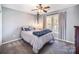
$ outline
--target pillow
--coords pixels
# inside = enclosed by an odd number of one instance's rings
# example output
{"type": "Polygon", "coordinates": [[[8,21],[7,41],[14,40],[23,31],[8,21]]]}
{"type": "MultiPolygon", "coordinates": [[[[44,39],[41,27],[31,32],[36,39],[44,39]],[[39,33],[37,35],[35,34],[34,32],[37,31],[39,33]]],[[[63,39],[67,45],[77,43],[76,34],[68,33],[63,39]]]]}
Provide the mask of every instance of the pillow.
{"type": "Polygon", "coordinates": [[[26,31],[35,30],[35,28],[31,26],[22,26],[21,29],[22,31],[26,31]]]}
{"type": "Polygon", "coordinates": [[[22,32],[24,30],[22,26],[21,28],[22,32]]]}
{"type": "Polygon", "coordinates": [[[28,28],[23,28],[22,26],[21,30],[24,31],[30,31],[30,29],[28,28]]]}
{"type": "Polygon", "coordinates": [[[31,30],[35,30],[35,28],[31,26],[29,26],[30,31],[31,30]]]}
{"type": "Polygon", "coordinates": [[[24,27],[25,31],[30,31],[30,29],[29,28],[25,28],[24,27]]]}

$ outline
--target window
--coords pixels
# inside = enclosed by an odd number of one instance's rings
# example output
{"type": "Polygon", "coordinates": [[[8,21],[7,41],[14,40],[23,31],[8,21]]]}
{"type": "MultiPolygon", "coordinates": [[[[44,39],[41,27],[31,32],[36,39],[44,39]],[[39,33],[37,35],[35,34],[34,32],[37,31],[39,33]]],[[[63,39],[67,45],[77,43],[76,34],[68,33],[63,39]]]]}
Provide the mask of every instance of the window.
{"type": "Polygon", "coordinates": [[[51,29],[53,32],[55,37],[58,37],[59,27],[59,14],[57,14],[53,15],[47,16],[46,23],[46,28],[51,29]]]}
{"type": "Polygon", "coordinates": [[[60,12],[60,13],[47,16],[46,19],[46,28],[51,29],[53,31],[54,37],[59,39],[66,40],[66,12],[60,12]]]}

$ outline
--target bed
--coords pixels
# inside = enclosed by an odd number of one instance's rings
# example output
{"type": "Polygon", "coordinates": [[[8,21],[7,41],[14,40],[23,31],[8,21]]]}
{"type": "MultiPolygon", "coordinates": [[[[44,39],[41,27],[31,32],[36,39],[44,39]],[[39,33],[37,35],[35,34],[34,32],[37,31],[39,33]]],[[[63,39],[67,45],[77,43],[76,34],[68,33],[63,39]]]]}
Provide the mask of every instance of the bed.
{"type": "Polygon", "coordinates": [[[53,43],[54,42],[54,38],[52,32],[50,32],[41,36],[39,36],[39,37],[33,34],[33,32],[37,31],[36,30],[32,30],[30,31],[21,31],[21,37],[22,37],[24,41],[28,42],[33,48],[33,52],[36,53],[38,53],[41,48],[48,42],[52,42],[53,43]]]}

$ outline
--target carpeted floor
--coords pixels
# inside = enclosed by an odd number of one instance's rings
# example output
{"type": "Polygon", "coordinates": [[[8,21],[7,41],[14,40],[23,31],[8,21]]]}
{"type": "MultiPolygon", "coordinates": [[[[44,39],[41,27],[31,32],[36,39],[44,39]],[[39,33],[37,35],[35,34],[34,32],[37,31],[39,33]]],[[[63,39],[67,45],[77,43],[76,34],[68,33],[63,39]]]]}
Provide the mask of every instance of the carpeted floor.
{"type": "MultiPolygon", "coordinates": [[[[44,46],[39,52],[39,54],[74,54],[75,49],[74,45],[66,42],[58,41],[60,40],[54,40],[56,41],[52,44],[49,44],[49,43],[44,46]]],[[[29,44],[22,40],[19,40],[17,41],[5,44],[0,47],[1,51],[0,52],[2,54],[33,54],[32,48],[33,47],[29,45],[29,44]]]]}

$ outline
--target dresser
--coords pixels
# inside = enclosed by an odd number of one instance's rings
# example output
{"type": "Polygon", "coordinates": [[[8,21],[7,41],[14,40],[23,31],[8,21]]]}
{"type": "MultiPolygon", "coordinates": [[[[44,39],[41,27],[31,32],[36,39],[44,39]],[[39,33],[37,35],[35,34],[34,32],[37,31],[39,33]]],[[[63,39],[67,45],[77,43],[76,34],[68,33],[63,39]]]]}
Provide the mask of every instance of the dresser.
{"type": "Polygon", "coordinates": [[[75,26],[75,42],[76,54],[79,54],[79,26],[75,26]]]}

